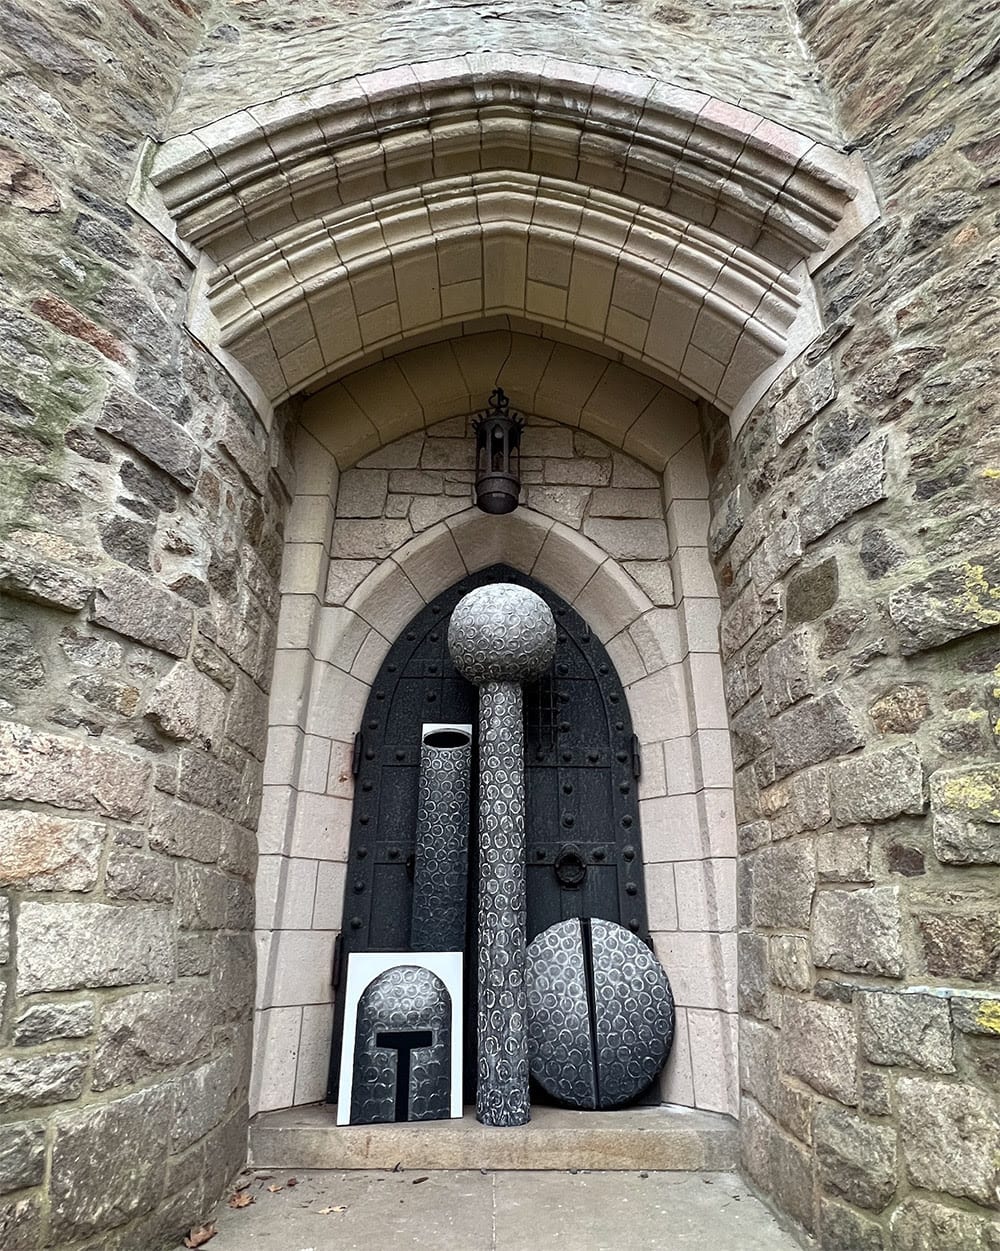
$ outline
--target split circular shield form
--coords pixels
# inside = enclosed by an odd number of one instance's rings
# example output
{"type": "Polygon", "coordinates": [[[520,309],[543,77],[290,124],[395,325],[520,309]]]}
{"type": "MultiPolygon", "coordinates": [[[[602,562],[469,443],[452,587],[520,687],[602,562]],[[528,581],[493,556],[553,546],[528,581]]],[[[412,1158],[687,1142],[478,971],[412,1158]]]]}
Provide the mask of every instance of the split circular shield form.
{"type": "Polygon", "coordinates": [[[572,919],[555,924],[536,937],[527,949],[528,1046],[531,1075],[554,1099],[580,1109],[613,1109],[634,1100],[652,1083],[669,1056],[674,1030],[674,1005],[667,976],[646,944],[620,925],[601,919],[572,919]]]}

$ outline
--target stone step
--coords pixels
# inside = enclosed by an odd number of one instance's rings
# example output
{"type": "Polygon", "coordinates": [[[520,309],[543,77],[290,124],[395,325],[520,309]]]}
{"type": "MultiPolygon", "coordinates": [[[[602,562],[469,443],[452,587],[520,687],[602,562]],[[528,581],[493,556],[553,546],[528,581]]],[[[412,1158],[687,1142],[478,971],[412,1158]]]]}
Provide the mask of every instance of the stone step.
{"type": "Polygon", "coordinates": [[[728,1116],[673,1106],[641,1107],[609,1112],[585,1112],[549,1107],[534,1107],[528,1126],[503,1129],[482,1127],[469,1107],[461,1120],[338,1127],[333,1107],[312,1105],[257,1115],[250,1127],[250,1162],[257,1167],[289,1169],[388,1169],[451,1170],[573,1170],[732,1171],[739,1165],[737,1123],[728,1116]]]}

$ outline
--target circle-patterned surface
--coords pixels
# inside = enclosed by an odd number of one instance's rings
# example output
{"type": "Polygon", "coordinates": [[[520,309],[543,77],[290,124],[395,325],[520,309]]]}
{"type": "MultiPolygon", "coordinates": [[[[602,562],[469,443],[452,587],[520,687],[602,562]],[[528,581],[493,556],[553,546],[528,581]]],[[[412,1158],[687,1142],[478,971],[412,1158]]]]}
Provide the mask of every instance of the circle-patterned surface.
{"type": "Polygon", "coordinates": [[[631,1101],[650,1085],[668,1057],[674,1033],[674,1005],[667,976],[648,947],[625,927],[597,918],[582,922],[574,918],[554,925],[535,938],[527,949],[528,1044],[531,1074],[552,1097],[573,1107],[611,1109],[631,1101]]]}
{"type": "Polygon", "coordinates": [[[411,1052],[408,1107],[410,1121],[448,1118],[450,1114],[451,1074],[451,998],[443,982],[431,970],[413,965],[398,965],[383,972],[368,985],[358,1004],[354,1059],[354,1074],[350,1124],[368,1124],[395,1121],[398,1051],[378,1045],[378,1036],[384,1032],[429,1031],[433,1037],[432,1045],[411,1052]]]}
{"type": "Polygon", "coordinates": [[[424,740],[421,753],[411,929],[412,950],[435,951],[463,951],[465,938],[468,858],[471,734],[462,745],[438,747],[424,740]]]}
{"type": "Polygon", "coordinates": [[[478,910],[478,1054],[477,1119],[491,1126],[516,1126],[529,1121],[529,1080],[524,969],[526,933],[524,822],[523,707],[520,686],[506,682],[485,682],[480,689],[479,763],[480,767],[479,821],[480,876],[478,910]]]}
{"type": "Polygon", "coordinates": [[[472,590],[460,600],[453,611],[448,630],[448,648],[455,665],[468,680],[478,685],[490,681],[524,681],[539,676],[552,662],[556,645],[556,629],[551,611],[545,602],[533,591],[507,583],[496,583],[472,590]]]}

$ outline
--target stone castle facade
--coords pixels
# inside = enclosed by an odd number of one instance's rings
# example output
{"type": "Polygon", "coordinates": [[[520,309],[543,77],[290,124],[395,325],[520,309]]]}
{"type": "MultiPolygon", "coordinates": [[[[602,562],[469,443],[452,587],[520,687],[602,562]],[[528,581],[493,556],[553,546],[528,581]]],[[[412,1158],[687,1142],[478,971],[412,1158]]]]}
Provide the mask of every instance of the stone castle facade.
{"type": "Polygon", "coordinates": [[[943,0],[664,4],[655,0],[317,5],[131,0],[3,1],[0,25],[0,1243],[12,1251],[159,1248],[207,1214],[245,1158],[249,1115],[323,1099],[332,1028],[330,962],[345,910],[353,735],[387,649],[421,607],[468,574],[502,560],[551,587],[592,626],[617,667],[642,749],[640,804],[650,927],[678,999],[678,1031],[661,1098],[738,1118],[745,1174],[827,1251],[959,1251],[1000,1247],[1000,908],[1000,464],[996,15],[989,5],[943,0]],[[499,381],[526,417],[522,507],[506,518],[472,508],[469,418],[499,381]]]}

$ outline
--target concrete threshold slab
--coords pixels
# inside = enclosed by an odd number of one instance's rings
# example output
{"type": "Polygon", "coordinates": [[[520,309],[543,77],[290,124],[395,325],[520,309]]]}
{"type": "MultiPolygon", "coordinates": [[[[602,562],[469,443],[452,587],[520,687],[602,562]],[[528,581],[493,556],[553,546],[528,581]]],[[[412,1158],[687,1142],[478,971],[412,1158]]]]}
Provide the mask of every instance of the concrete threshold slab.
{"type": "Polygon", "coordinates": [[[250,1127],[250,1160],[258,1168],[348,1170],[357,1169],[387,1169],[523,1171],[573,1170],[732,1171],[738,1166],[737,1123],[728,1116],[673,1106],[642,1107],[610,1112],[584,1112],[548,1107],[534,1107],[529,1125],[505,1130],[481,1126],[469,1108],[461,1120],[337,1127],[332,1106],[312,1105],[257,1115],[250,1127]]]}

